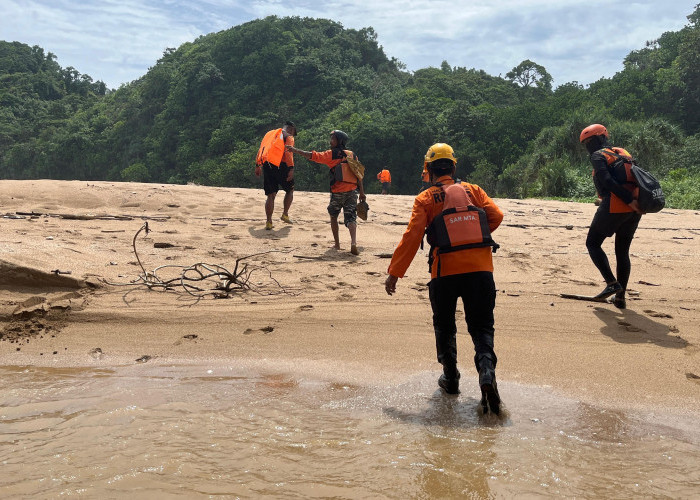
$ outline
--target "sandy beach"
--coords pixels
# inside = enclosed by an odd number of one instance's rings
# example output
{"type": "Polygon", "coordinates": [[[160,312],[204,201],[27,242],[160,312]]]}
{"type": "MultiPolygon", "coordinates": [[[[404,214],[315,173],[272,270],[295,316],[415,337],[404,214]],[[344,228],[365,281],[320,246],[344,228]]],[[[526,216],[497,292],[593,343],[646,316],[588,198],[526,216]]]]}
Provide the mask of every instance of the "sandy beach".
{"type": "MultiPolygon", "coordinates": [[[[90,367],[136,365],[263,363],[272,373],[288,368],[341,383],[397,384],[415,373],[432,370],[438,376],[427,287],[426,251],[419,252],[393,298],[386,295],[383,285],[390,257],[408,222],[413,196],[369,194],[369,220],[358,223],[359,256],[350,255],[348,232],[341,226],[341,251],[333,250],[327,211],[328,193],[296,192],[290,215],[294,225],[280,222],[282,195],[278,196],[273,231],[264,230],[263,190],[151,184],[66,181],[0,181],[0,203],[3,215],[0,237],[0,366],[90,367]],[[217,291],[215,282],[184,280],[200,289],[181,287],[182,270],[200,263],[232,273],[239,258],[244,288],[217,291]],[[155,276],[171,283],[170,290],[144,283],[155,276]]],[[[670,209],[644,216],[632,247],[632,270],[628,308],[560,298],[561,293],[595,294],[604,286],[585,249],[585,234],[596,207],[592,204],[496,199],[506,216],[493,238],[502,246],[494,258],[498,296],[495,314],[499,382],[505,383],[502,396],[508,406],[508,383],[528,384],[596,405],[691,415],[700,413],[700,213],[670,209]]],[[[465,387],[476,386],[472,346],[463,321],[458,321],[459,360],[465,387]]],[[[604,246],[614,263],[611,239],[604,246]]]]}

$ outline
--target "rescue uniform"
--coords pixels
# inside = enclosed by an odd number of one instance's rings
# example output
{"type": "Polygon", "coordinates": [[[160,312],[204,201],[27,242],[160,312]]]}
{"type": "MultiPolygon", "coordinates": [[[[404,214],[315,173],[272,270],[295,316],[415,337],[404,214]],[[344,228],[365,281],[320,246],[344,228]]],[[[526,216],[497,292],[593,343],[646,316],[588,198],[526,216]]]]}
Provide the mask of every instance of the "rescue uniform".
{"type": "Polygon", "coordinates": [[[346,227],[350,224],[357,223],[358,180],[344,159],[347,155],[357,159],[357,157],[352,151],[335,148],[320,153],[315,151],[311,151],[311,161],[326,165],[330,168],[330,187],[331,195],[329,204],[327,210],[331,217],[337,217],[343,210],[344,220],[344,224],[346,227]]]}
{"type": "MultiPolygon", "coordinates": [[[[462,250],[438,255],[437,249],[432,247],[429,261],[431,276],[429,291],[436,342],[437,360],[445,367],[456,367],[457,358],[455,313],[458,298],[462,298],[467,326],[475,348],[474,362],[478,372],[482,358],[490,358],[495,369],[497,359],[494,349],[494,311],[496,294],[493,272],[492,250],[489,246],[462,250]]],[[[403,277],[421,244],[426,229],[443,210],[444,194],[442,187],[433,186],[416,195],[408,226],[392,257],[388,272],[392,276],[403,277]]],[[[496,230],[503,218],[503,213],[483,189],[474,184],[462,183],[468,190],[474,204],[486,212],[490,231],[496,230]]],[[[448,174],[437,179],[438,183],[447,186],[455,183],[448,174]]]]}
{"type": "Polygon", "coordinates": [[[618,155],[632,157],[625,149],[607,147],[591,153],[590,160],[593,166],[593,181],[601,201],[591,223],[587,237],[586,244],[590,257],[607,283],[618,281],[625,291],[628,282],[631,268],[629,253],[630,246],[642,215],[637,213],[629,205],[636,197],[636,186],[629,168],[622,165],[613,166],[618,155]],[[607,256],[602,248],[603,241],[615,234],[615,247],[617,276],[613,275],[607,256]]]}

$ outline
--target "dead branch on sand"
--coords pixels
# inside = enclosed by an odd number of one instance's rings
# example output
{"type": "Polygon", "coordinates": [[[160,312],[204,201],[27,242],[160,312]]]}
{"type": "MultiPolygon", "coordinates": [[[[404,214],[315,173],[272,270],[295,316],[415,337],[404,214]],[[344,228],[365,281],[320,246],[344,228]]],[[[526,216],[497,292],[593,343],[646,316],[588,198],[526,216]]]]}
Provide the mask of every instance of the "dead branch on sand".
{"type": "Polygon", "coordinates": [[[251,264],[245,261],[254,257],[275,252],[285,252],[280,250],[272,250],[244,256],[236,259],[234,268],[231,272],[223,266],[199,262],[190,266],[170,265],[165,265],[155,268],[152,272],[146,271],[136,249],[136,240],[141,231],[150,232],[146,221],[134,236],[132,244],[136,260],[142,271],[136,279],[126,283],[112,283],[102,279],[105,284],[116,286],[145,286],[149,289],[172,291],[183,291],[190,295],[199,299],[208,297],[215,298],[227,298],[239,293],[251,292],[263,295],[290,294],[272,275],[271,271],[265,267],[251,264]],[[164,269],[175,269],[179,271],[179,275],[168,279],[162,278],[157,274],[164,269]],[[262,272],[266,274],[267,284],[259,282],[252,282],[252,275],[257,272],[262,272]]]}

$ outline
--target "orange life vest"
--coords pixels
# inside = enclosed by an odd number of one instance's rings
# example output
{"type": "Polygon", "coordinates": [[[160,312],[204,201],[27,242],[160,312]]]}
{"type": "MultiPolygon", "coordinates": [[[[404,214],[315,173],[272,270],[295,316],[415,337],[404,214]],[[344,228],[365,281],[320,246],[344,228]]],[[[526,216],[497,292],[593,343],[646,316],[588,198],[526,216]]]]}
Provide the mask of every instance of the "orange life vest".
{"type": "MultiPolygon", "coordinates": [[[[426,231],[428,242],[433,248],[437,248],[435,256],[438,260],[437,277],[441,275],[440,255],[447,253],[476,248],[492,247],[494,254],[499,245],[492,240],[486,213],[483,209],[474,205],[468,188],[462,184],[455,183],[448,185],[436,184],[444,191],[444,200],[442,212],[432,220],[426,231]]],[[[432,255],[431,251],[430,267],[432,267],[432,255]]]]}
{"type": "MultiPolygon", "coordinates": [[[[352,171],[349,166],[346,160],[343,158],[340,163],[330,169],[331,179],[331,187],[337,182],[344,182],[357,185],[358,179],[352,171]]],[[[355,156],[353,152],[348,150],[344,150],[345,154],[349,156],[350,154],[354,158],[355,156]]]]}
{"type": "Polygon", "coordinates": [[[262,140],[256,159],[256,165],[261,165],[266,162],[279,167],[285,152],[285,142],[281,128],[268,131],[262,140]]]}
{"type": "Polygon", "coordinates": [[[391,177],[390,173],[387,169],[383,169],[377,176],[377,179],[382,183],[387,183],[391,182],[391,177]]]}
{"type": "MultiPolygon", "coordinates": [[[[631,171],[632,163],[632,157],[625,149],[617,147],[605,148],[602,152],[606,159],[612,177],[626,189],[633,193],[635,200],[638,196],[638,187],[635,179],[631,171]],[[612,155],[608,150],[613,151],[612,155]],[[625,161],[628,157],[630,161],[625,161]]],[[[610,213],[625,213],[634,211],[631,207],[616,195],[610,192],[610,213]]]]}

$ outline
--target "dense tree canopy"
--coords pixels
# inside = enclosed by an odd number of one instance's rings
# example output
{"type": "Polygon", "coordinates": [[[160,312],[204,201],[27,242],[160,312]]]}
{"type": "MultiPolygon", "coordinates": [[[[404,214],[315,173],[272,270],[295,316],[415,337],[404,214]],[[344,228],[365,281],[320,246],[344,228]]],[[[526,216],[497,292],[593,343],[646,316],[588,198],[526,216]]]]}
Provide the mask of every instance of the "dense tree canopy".
{"type": "MultiPolygon", "coordinates": [[[[395,193],[413,194],[419,189],[423,153],[436,141],[451,143],[459,160],[458,175],[481,184],[496,196],[585,198],[594,195],[587,156],[577,140],[581,129],[594,121],[607,124],[614,142],[633,152],[643,165],[660,176],[673,206],[700,208],[700,7],[696,7],[684,29],[667,33],[625,57],[623,71],[585,87],[573,81],[553,89],[551,75],[537,62],[525,60],[501,78],[478,70],[452,66],[447,62],[410,73],[397,60],[386,57],[372,28],[353,30],[331,20],[292,17],[260,19],[168,49],[144,76],[113,91],[72,67],[60,68],[54,55],[39,47],[0,41],[0,178],[39,178],[140,181],[254,187],[261,182],[253,176],[253,161],[261,138],[266,131],[292,119],[298,125],[297,145],[304,149],[327,149],[329,132],[339,127],[350,135],[349,145],[368,168],[367,191],[378,191],[373,175],[385,167],[391,170],[395,193]]],[[[327,190],[327,169],[299,158],[296,178],[298,189],[327,190]]]]}

